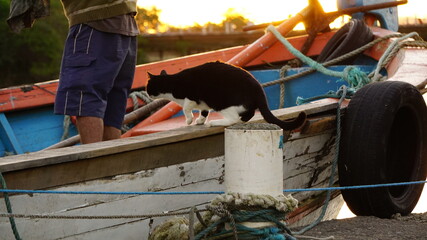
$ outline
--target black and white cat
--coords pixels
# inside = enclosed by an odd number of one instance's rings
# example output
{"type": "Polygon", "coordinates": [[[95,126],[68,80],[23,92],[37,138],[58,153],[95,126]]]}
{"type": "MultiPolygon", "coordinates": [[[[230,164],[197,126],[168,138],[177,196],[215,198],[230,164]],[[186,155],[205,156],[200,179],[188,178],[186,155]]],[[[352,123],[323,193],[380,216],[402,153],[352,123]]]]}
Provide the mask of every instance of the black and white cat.
{"type": "Polygon", "coordinates": [[[254,115],[256,109],[259,109],[263,117],[267,122],[275,124],[286,130],[290,130],[298,128],[302,126],[306,119],[306,114],[302,111],[296,119],[288,121],[281,121],[274,116],[269,109],[264,91],[262,87],[256,79],[247,71],[241,68],[225,63],[217,61],[218,62],[210,62],[191,68],[186,69],[178,73],[169,75],[163,69],[160,75],[155,75],[148,73],[150,78],[146,89],[151,98],[165,98],[181,105],[188,125],[193,122],[193,109],[200,110],[200,115],[196,120],[196,124],[204,124],[211,109],[220,112],[224,119],[208,121],[207,125],[212,126],[228,126],[236,123],[249,121],[254,115]]]}

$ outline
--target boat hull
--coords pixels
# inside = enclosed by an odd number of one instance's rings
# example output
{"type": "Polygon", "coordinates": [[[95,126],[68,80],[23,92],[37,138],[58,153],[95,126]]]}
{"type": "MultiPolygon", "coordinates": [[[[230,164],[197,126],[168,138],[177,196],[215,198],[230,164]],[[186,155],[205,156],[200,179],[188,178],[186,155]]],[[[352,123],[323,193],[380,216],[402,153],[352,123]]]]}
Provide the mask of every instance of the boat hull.
{"type": "MultiPolygon", "coordinates": [[[[84,168],[79,158],[94,150],[94,146],[77,146],[67,149],[72,151],[51,150],[51,164],[41,163],[30,168],[24,165],[41,157],[42,153],[29,154],[25,161],[16,156],[6,157],[9,163],[0,166],[11,189],[18,187],[28,189],[46,189],[64,191],[174,192],[215,191],[224,191],[224,129],[191,126],[177,130],[112,141],[108,143],[99,143],[97,149],[104,148],[86,159],[87,163],[84,168]],[[107,162],[115,161],[122,169],[134,169],[120,174],[107,162]],[[70,177],[82,174],[94,178],[85,180],[70,177]],[[17,182],[11,181],[25,175],[26,179],[17,182]],[[136,144],[133,149],[129,148],[131,139],[136,144]],[[149,141],[148,136],[156,137],[157,141],[149,141]],[[198,155],[199,150],[203,152],[203,156],[198,155]],[[127,144],[128,149],[120,148],[127,144]],[[39,176],[40,171],[46,173],[39,176]]],[[[136,215],[159,214],[166,212],[187,211],[195,205],[200,209],[217,195],[209,194],[185,195],[89,195],[36,194],[11,195],[14,212],[20,214],[39,214],[81,216],[88,215],[136,215]]],[[[329,180],[332,160],[335,155],[335,117],[329,114],[312,119],[305,130],[290,134],[284,145],[283,157],[284,165],[284,189],[319,187],[326,187],[329,180]]],[[[15,219],[22,238],[45,239],[100,239],[107,236],[114,236],[118,239],[147,239],[153,228],[164,221],[167,217],[145,218],[141,217],[136,219],[106,219],[90,220],[68,219],[29,219],[23,218],[15,219]]],[[[292,195],[300,201],[300,211],[290,215],[289,222],[294,227],[297,220],[299,225],[314,221],[319,214],[316,210],[322,206],[322,201],[313,203],[312,199],[318,199],[325,195],[321,192],[300,192],[292,195]]],[[[276,112],[282,118],[288,118],[303,109],[309,113],[321,113],[333,111],[337,104],[332,102],[315,103],[276,112]]],[[[329,208],[326,219],[335,218],[343,202],[337,193],[329,208]]],[[[7,234],[7,239],[13,237],[7,218],[0,218],[0,232],[7,234]]],[[[258,114],[253,121],[263,121],[258,114]]],[[[0,206],[0,212],[6,212],[5,206],[0,206]]]]}

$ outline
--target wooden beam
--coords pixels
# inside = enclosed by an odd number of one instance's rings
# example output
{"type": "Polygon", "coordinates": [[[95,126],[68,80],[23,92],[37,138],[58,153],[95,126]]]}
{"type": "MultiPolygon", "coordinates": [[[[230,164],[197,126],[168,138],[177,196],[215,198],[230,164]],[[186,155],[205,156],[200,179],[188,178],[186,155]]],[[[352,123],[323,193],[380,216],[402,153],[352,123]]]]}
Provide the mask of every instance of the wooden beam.
{"type": "Polygon", "coordinates": [[[3,173],[9,188],[13,189],[17,188],[22,189],[42,189],[91,180],[114,176],[122,174],[157,168],[181,163],[194,161],[205,158],[209,158],[223,155],[224,139],[221,133],[204,137],[181,141],[149,147],[118,153],[66,162],[59,164],[52,164],[44,166],[3,173]]]}

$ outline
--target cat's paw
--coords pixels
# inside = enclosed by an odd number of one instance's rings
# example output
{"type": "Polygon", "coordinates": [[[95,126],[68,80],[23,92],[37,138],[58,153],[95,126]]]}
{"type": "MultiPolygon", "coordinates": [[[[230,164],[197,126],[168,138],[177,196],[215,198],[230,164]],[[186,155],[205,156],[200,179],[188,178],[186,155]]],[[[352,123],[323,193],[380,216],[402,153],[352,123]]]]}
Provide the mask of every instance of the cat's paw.
{"type": "Polygon", "coordinates": [[[198,125],[202,125],[206,122],[206,118],[202,117],[200,117],[196,119],[196,124],[198,125]]]}
{"type": "Polygon", "coordinates": [[[219,126],[229,126],[233,124],[229,122],[231,121],[229,121],[225,119],[220,119],[218,120],[213,120],[209,121],[206,125],[210,126],[208,127],[219,126]]]}
{"type": "Polygon", "coordinates": [[[186,118],[186,123],[187,125],[191,125],[193,121],[193,118],[186,118]]]}

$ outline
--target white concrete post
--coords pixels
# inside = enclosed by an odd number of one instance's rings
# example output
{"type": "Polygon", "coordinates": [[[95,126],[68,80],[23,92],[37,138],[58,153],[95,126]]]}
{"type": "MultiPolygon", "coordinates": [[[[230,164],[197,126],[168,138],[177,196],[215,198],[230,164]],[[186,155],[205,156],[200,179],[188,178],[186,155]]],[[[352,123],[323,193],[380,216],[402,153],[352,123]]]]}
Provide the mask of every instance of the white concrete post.
{"type": "Polygon", "coordinates": [[[275,197],[283,194],[283,131],[275,124],[240,124],[229,127],[225,130],[225,180],[226,192],[262,194],[275,197]]]}

